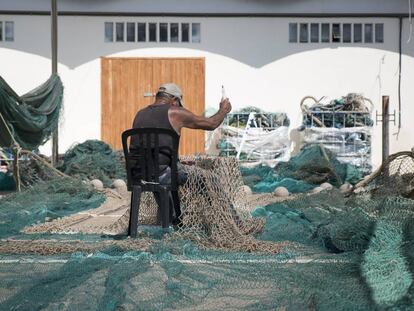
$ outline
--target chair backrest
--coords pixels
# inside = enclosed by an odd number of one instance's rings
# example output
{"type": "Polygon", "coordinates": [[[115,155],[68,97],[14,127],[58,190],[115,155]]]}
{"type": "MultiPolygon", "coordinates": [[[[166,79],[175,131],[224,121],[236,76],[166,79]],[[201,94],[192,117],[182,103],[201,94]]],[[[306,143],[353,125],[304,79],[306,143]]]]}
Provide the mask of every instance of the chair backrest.
{"type": "Polygon", "coordinates": [[[132,190],[133,185],[142,185],[145,191],[146,185],[156,184],[159,183],[160,172],[159,163],[160,154],[169,155],[171,158],[170,166],[171,172],[171,190],[177,190],[177,166],[178,158],[179,136],[175,131],[167,129],[153,128],[135,128],[127,130],[122,133],[122,142],[126,165],[128,190],[132,190]],[[167,146],[159,146],[161,136],[167,137],[172,141],[171,147],[167,146]],[[134,137],[134,145],[131,146],[131,141],[134,137]]]}

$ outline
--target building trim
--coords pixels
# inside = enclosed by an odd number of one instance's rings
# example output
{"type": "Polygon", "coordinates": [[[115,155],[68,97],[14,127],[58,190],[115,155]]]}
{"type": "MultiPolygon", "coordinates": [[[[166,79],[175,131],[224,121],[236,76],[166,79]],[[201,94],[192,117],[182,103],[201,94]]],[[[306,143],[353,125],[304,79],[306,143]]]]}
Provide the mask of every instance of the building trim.
{"type": "MultiPolygon", "coordinates": [[[[343,13],[340,14],[336,13],[298,13],[294,14],[288,13],[171,13],[149,12],[87,12],[59,11],[58,16],[114,16],[137,17],[146,17],[150,16],[161,17],[223,17],[221,18],[230,17],[256,17],[260,18],[273,17],[302,18],[377,18],[407,18],[410,16],[406,13],[372,13],[351,14],[343,13]]],[[[50,16],[50,11],[44,11],[0,10],[0,15],[27,15],[46,16],[50,16]]]]}

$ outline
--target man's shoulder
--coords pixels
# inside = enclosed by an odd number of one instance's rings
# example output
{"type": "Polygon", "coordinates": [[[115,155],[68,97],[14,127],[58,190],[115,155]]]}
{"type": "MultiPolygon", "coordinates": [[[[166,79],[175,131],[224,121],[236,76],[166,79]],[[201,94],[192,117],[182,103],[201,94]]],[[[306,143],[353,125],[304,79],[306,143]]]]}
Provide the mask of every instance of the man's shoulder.
{"type": "Polygon", "coordinates": [[[180,115],[188,113],[188,110],[184,109],[186,108],[175,106],[171,106],[169,109],[169,114],[180,115]]]}

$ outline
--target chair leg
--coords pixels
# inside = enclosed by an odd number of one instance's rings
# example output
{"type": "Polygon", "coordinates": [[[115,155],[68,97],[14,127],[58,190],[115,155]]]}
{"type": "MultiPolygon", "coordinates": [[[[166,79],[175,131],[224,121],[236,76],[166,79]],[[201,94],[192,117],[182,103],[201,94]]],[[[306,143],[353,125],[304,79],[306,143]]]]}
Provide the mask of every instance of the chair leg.
{"type": "Polygon", "coordinates": [[[131,195],[130,216],[129,222],[128,235],[132,237],[136,237],[137,235],[138,219],[139,211],[140,199],[142,191],[141,186],[133,186],[132,194],[131,195]]]}
{"type": "Polygon", "coordinates": [[[162,228],[166,228],[169,227],[169,191],[168,191],[165,189],[164,189],[160,191],[161,202],[161,206],[159,206],[159,207],[161,211],[161,220],[162,228]]]}
{"type": "Polygon", "coordinates": [[[171,193],[173,201],[174,211],[175,209],[176,220],[178,221],[181,216],[181,211],[180,202],[178,194],[178,191],[171,191],[171,193]]]}
{"type": "Polygon", "coordinates": [[[159,190],[155,191],[157,192],[153,192],[154,196],[156,202],[158,207],[157,212],[157,225],[160,224],[161,224],[162,214],[162,198],[161,191],[159,190]]]}
{"type": "Polygon", "coordinates": [[[169,201],[168,199],[169,204],[168,205],[169,215],[169,219],[171,222],[174,218],[174,213],[175,215],[174,208],[174,202],[173,197],[171,192],[169,190],[168,195],[168,197],[169,201]]]}

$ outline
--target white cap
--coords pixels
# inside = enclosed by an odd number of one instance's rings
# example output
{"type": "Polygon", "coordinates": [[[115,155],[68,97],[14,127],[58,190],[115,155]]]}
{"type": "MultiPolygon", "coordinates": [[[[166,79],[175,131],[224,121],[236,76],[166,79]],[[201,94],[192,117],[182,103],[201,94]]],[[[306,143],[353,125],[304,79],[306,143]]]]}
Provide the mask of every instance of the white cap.
{"type": "Polygon", "coordinates": [[[173,83],[167,83],[163,84],[159,87],[158,92],[162,92],[173,96],[177,98],[180,105],[182,107],[184,106],[183,99],[182,101],[183,96],[181,88],[177,85],[173,83]]]}

